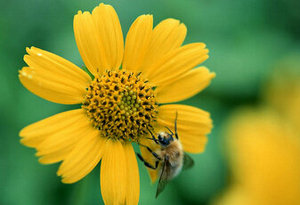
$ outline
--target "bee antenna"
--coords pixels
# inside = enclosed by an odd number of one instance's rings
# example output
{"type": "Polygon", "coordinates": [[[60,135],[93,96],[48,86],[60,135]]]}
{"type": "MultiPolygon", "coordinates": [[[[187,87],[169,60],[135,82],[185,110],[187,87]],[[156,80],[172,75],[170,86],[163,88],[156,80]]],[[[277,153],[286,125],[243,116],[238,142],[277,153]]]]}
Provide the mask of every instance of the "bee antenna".
{"type": "Polygon", "coordinates": [[[178,113],[176,109],[175,123],[174,127],[175,125],[175,136],[177,140],[178,138],[177,125],[177,121],[178,113]]]}
{"type": "Polygon", "coordinates": [[[171,129],[166,126],[164,127],[168,129],[168,130],[172,135],[173,137],[174,133],[170,130],[171,129]]]}

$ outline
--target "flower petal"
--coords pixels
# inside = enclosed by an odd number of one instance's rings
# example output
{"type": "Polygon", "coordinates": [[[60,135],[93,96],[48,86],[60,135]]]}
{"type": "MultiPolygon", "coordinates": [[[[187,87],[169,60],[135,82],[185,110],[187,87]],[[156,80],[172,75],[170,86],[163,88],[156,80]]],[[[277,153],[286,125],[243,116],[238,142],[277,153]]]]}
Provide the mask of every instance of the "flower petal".
{"type": "Polygon", "coordinates": [[[106,55],[103,51],[104,49],[100,42],[101,42],[100,37],[95,27],[95,23],[92,16],[89,12],[83,12],[79,11],[77,15],[74,16],[73,26],[76,43],[82,59],[87,67],[91,73],[95,76],[99,73],[103,72],[104,67],[108,64],[106,55]]]}
{"type": "Polygon", "coordinates": [[[173,104],[175,105],[165,105],[159,107],[159,115],[157,121],[160,125],[166,126],[173,130],[174,128],[176,112],[178,113],[177,122],[178,131],[179,139],[183,145],[184,151],[192,153],[196,153],[203,152],[207,141],[206,135],[211,132],[212,126],[212,121],[209,113],[197,108],[192,106],[183,105],[179,105],[173,104]]]}
{"type": "Polygon", "coordinates": [[[39,151],[37,155],[41,157],[40,162],[45,164],[58,162],[64,159],[70,153],[74,146],[78,142],[81,131],[83,127],[88,126],[89,122],[86,115],[82,109],[77,109],[60,113],[35,123],[28,126],[22,129],[19,134],[22,138],[21,143],[27,146],[35,148],[39,151]]]}
{"type": "MultiPolygon", "coordinates": [[[[84,137],[89,134],[91,129],[95,129],[90,127],[92,126],[91,125],[89,121],[85,116],[81,121],[79,120],[73,123],[73,124],[66,128],[47,137],[43,142],[39,144],[36,148],[38,152],[35,154],[38,156],[42,156],[43,158],[39,160],[41,163],[45,163],[50,160],[48,159],[53,157],[56,155],[66,154],[70,153],[79,141],[81,142],[80,138],[84,137]],[[47,160],[46,160],[45,156],[47,156],[47,160]]],[[[66,157],[66,155],[64,159],[68,159],[66,157]]]]}
{"type": "Polygon", "coordinates": [[[158,86],[162,86],[176,80],[182,75],[204,61],[208,58],[208,49],[205,49],[205,44],[201,43],[193,43],[181,47],[167,53],[164,57],[160,59],[148,69],[148,73],[146,74],[150,81],[158,86]]]}
{"type": "Polygon", "coordinates": [[[33,47],[25,49],[29,55],[24,55],[24,60],[28,65],[30,67],[25,67],[19,71],[19,78],[21,82],[28,90],[42,98],[54,102],[64,104],[74,104],[81,103],[86,92],[86,88],[91,80],[88,74],[78,67],[70,62],[56,55],[46,51],[33,47]]]}
{"type": "Polygon", "coordinates": [[[65,183],[73,183],[78,181],[84,177],[92,171],[94,167],[98,164],[103,154],[103,147],[105,140],[100,135],[99,131],[90,125],[90,126],[86,127],[84,131],[80,135],[80,139],[72,151],[63,162],[60,166],[56,174],[63,177],[62,182],[65,183]]]}
{"type": "Polygon", "coordinates": [[[109,205],[114,204],[125,204],[126,197],[127,191],[127,173],[126,160],[124,148],[120,141],[114,141],[109,139],[104,143],[106,143],[105,152],[101,164],[100,182],[101,186],[101,191],[103,199],[105,204],[109,205]]]}
{"type": "Polygon", "coordinates": [[[210,84],[211,79],[215,77],[215,73],[210,73],[208,69],[204,67],[200,67],[192,70],[183,75],[177,80],[174,82],[169,83],[164,86],[160,86],[156,89],[157,95],[157,101],[160,103],[167,103],[179,101],[186,99],[194,95],[202,90],[210,84]]]}
{"type": "Polygon", "coordinates": [[[141,71],[144,70],[147,72],[147,70],[153,63],[160,59],[167,53],[179,47],[183,42],[185,38],[187,30],[185,25],[179,21],[175,19],[166,19],[161,22],[154,28],[151,42],[147,50],[146,57],[141,67],[141,71]]]}
{"type": "Polygon", "coordinates": [[[127,171],[126,170],[127,176],[127,180],[126,191],[127,189],[126,196],[126,204],[138,204],[140,192],[140,188],[139,171],[136,156],[133,148],[131,144],[129,143],[128,143],[124,145],[124,150],[125,154],[127,171]]]}
{"type": "Polygon", "coordinates": [[[92,15],[95,21],[100,37],[101,42],[105,48],[104,53],[107,54],[108,62],[108,67],[104,67],[107,69],[112,68],[119,68],[123,58],[124,46],[122,30],[117,13],[112,6],[101,3],[100,5],[93,10],[92,15]]]}
{"type": "Polygon", "coordinates": [[[64,149],[60,149],[57,151],[41,156],[40,157],[38,161],[42,164],[50,164],[59,162],[65,159],[70,152],[71,152],[74,147],[73,143],[72,146],[64,147],[64,149]]]}
{"type": "Polygon", "coordinates": [[[96,75],[103,72],[106,69],[116,69],[120,66],[123,56],[124,45],[123,44],[123,36],[121,26],[117,14],[112,6],[101,3],[100,5],[93,10],[92,15],[88,12],[82,13],[80,10],[74,18],[74,32],[77,45],[82,58],[85,64],[92,74],[96,75]]]}
{"type": "Polygon", "coordinates": [[[124,58],[122,66],[124,69],[132,71],[137,71],[141,66],[144,60],[148,58],[148,56],[146,56],[147,49],[149,46],[151,40],[152,34],[153,23],[153,19],[152,15],[140,15],[134,22],[131,26],[127,34],[125,47],[124,58]]]}

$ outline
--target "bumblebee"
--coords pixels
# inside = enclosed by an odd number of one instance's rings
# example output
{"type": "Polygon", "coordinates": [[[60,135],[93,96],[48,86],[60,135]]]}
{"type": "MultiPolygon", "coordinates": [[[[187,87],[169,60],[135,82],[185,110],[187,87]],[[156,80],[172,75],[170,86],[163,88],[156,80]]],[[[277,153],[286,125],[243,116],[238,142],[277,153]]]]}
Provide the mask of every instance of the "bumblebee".
{"type": "Polygon", "coordinates": [[[153,150],[146,146],[147,150],[152,154],[155,159],[155,165],[151,165],[149,162],[145,161],[141,155],[137,153],[138,158],[143,162],[145,166],[151,169],[159,169],[158,173],[160,176],[156,193],[156,197],[163,191],[167,183],[172,179],[178,175],[181,171],[193,167],[194,163],[193,159],[183,151],[183,148],[178,136],[177,127],[177,113],[176,111],[175,124],[175,129],[174,133],[167,127],[166,127],[168,131],[158,133],[156,138],[153,133],[149,130],[150,135],[151,134],[152,138],[148,138],[154,141],[158,145],[159,145],[157,149],[153,150]]]}

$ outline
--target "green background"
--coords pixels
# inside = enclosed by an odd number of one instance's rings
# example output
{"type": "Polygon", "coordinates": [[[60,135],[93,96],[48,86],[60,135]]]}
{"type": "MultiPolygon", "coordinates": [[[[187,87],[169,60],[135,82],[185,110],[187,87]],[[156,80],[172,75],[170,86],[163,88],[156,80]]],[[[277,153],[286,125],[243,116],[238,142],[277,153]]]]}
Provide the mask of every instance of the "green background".
{"type": "MultiPolygon", "coordinates": [[[[276,63],[287,56],[299,51],[300,25],[300,1],[292,0],[248,0],[244,1],[232,0],[223,1],[217,0],[113,0],[104,2],[113,5],[118,13],[124,34],[126,34],[130,25],[136,17],[142,14],[153,14],[155,24],[166,18],[175,18],[180,20],[189,28],[185,43],[204,41],[210,50],[210,57],[204,64],[212,71],[216,72],[217,76],[206,90],[188,100],[183,103],[199,107],[210,112],[214,123],[214,129],[210,135],[206,151],[199,155],[192,155],[196,163],[194,168],[183,173],[169,184],[164,192],[155,200],[155,193],[156,185],[151,185],[145,168],[139,163],[141,182],[140,204],[208,204],[228,183],[228,170],[223,150],[222,139],[222,127],[231,111],[240,105],[249,104],[256,104],[260,95],[260,88],[271,73],[276,63]]],[[[25,66],[23,59],[26,46],[35,46],[57,54],[73,62],[79,66],[83,66],[74,38],[72,26],[74,16],[78,10],[86,10],[91,11],[101,1],[89,0],[84,1],[74,0],[70,1],[62,0],[14,0],[8,1],[0,0],[0,129],[1,133],[0,148],[0,204],[6,205],[73,204],[77,205],[86,204],[102,204],[99,179],[99,165],[91,173],[81,181],[71,185],[62,184],[56,174],[58,164],[52,165],[40,165],[34,155],[35,151],[20,144],[18,133],[25,126],[49,116],[75,107],[50,103],[32,94],[23,87],[17,78],[18,70],[25,66]]]]}

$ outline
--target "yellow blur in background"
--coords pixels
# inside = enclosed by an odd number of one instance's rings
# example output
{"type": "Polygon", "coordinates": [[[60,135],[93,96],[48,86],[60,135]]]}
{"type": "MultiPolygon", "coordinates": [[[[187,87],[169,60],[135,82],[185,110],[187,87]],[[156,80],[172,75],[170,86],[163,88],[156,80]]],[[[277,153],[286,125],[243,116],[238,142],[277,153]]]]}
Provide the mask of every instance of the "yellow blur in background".
{"type": "Polygon", "coordinates": [[[258,106],[246,107],[236,110],[229,119],[224,136],[224,140],[230,165],[231,177],[230,184],[224,192],[214,204],[225,205],[296,205],[300,203],[300,115],[300,65],[299,58],[294,56],[285,59],[277,65],[273,73],[262,92],[262,99],[258,106]]]}

